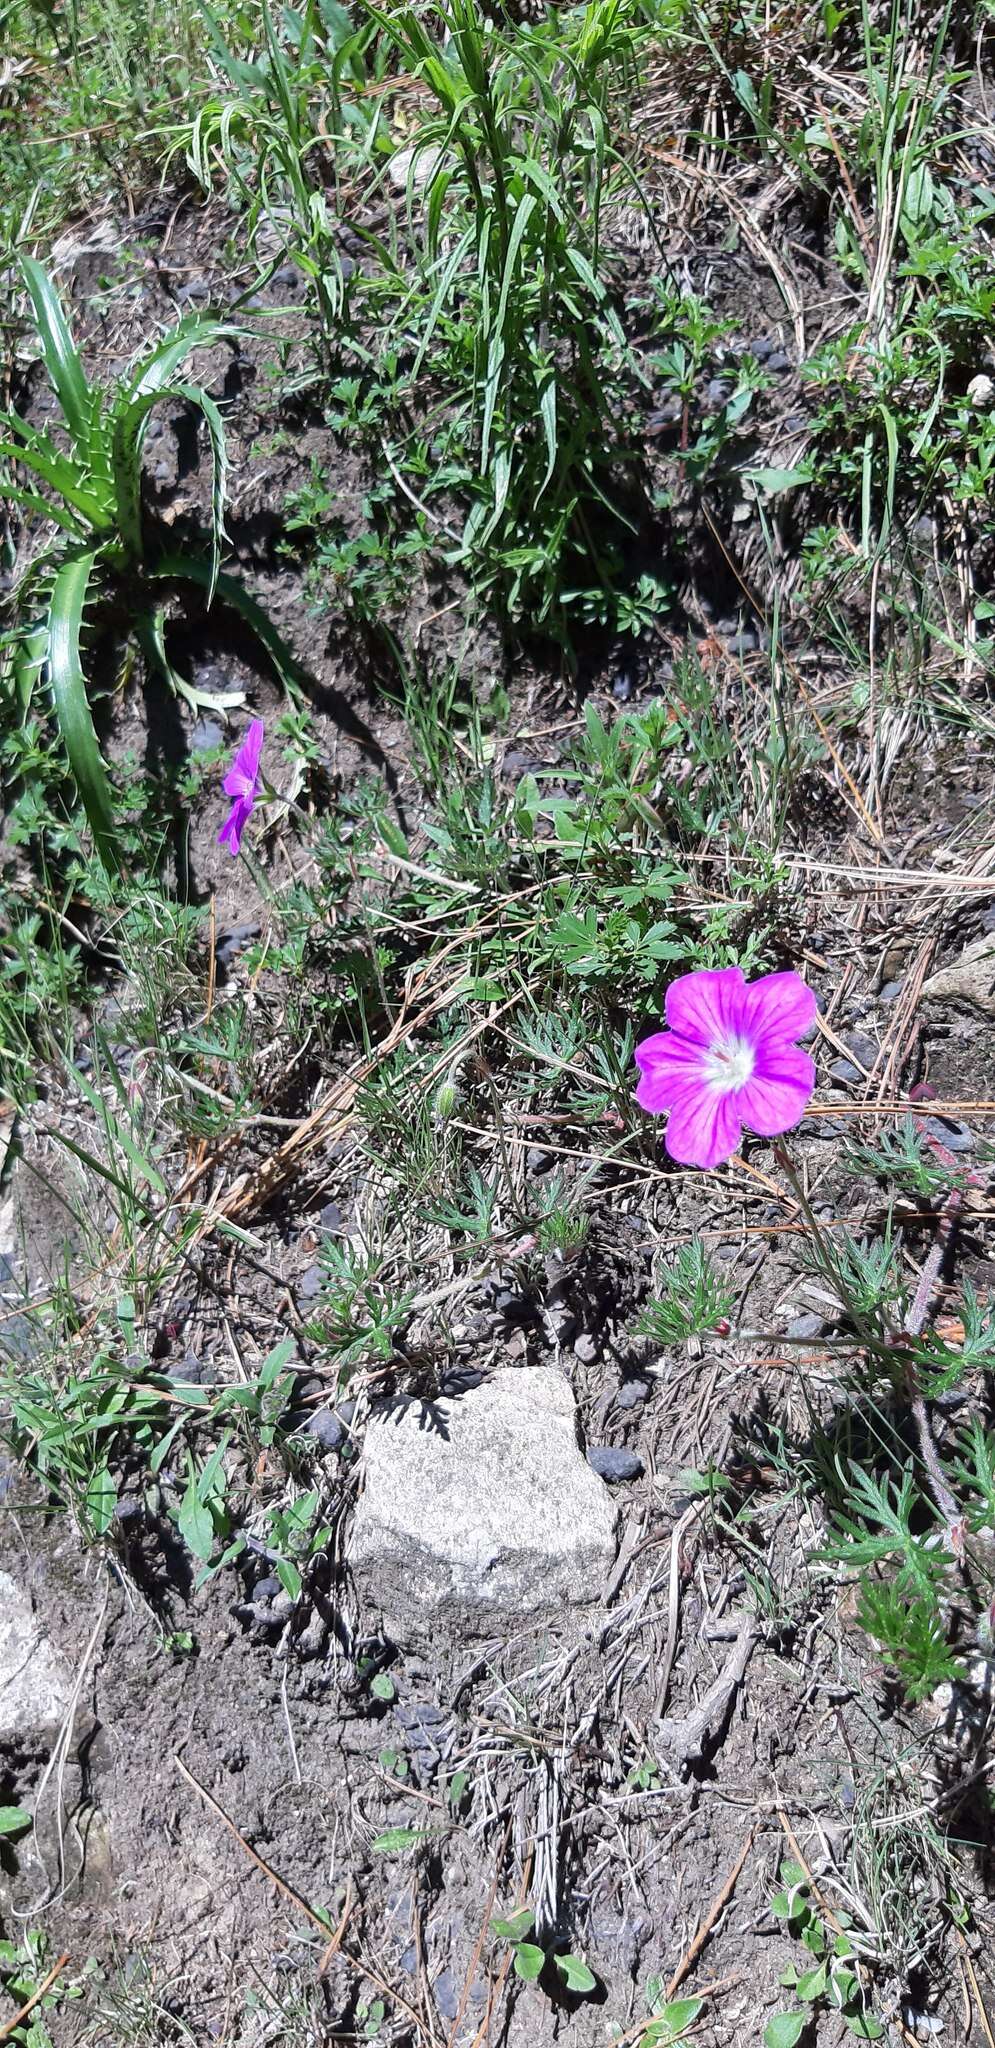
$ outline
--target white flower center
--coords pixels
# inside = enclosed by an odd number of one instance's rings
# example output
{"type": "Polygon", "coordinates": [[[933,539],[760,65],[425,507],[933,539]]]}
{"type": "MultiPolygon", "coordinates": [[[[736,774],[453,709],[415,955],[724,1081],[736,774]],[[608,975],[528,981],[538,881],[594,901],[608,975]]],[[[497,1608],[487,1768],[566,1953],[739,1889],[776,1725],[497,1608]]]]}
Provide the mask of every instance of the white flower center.
{"type": "Polygon", "coordinates": [[[747,1039],[733,1036],[716,1042],[707,1051],[703,1063],[707,1081],[721,1093],[733,1092],[745,1086],[753,1075],[755,1064],[755,1050],[747,1039]]]}

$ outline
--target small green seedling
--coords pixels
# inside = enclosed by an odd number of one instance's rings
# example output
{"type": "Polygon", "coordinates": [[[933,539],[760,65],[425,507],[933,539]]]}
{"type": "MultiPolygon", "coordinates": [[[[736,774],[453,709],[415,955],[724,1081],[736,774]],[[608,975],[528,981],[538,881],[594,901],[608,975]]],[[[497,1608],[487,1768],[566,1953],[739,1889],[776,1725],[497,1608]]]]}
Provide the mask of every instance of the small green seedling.
{"type": "Polygon", "coordinates": [[[534,1926],[533,1909],[523,1908],[505,1920],[491,1921],[491,1932],[512,1944],[514,1971],[524,1982],[538,1981],[547,1963],[551,1961],[565,1988],[578,1995],[586,1995],[595,1989],[597,1980],[585,1962],[572,1954],[551,1954],[526,1938],[534,1926]]]}
{"type": "Polygon", "coordinates": [[[780,1983],[794,1992],[800,2005],[772,2017],[764,2031],[765,2048],[794,2048],[821,2003],[838,2012],[851,2034],[859,2040],[876,2041],[885,2033],[881,2022],[865,2008],[863,1993],[853,1963],[856,1952],[847,1930],[848,1915],[836,1915],[841,1927],[835,1934],[824,1926],[813,1904],[807,1875],[798,1863],[788,1859],[781,1864],[780,1877],[784,1888],[773,1897],[770,1910],[807,1949],[812,1965],[800,1972],[791,1964],[781,1974],[780,1983]]]}
{"type": "Polygon", "coordinates": [[[655,1974],[648,1979],[646,1987],[646,2000],[652,2015],[645,2032],[639,2036],[637,2048],[682,2048],[686,2035],[686,2030],[694,2024],[702,2009],[703,2002],[700,1998],[666,1999],[663,1978],[655,1974]]]}

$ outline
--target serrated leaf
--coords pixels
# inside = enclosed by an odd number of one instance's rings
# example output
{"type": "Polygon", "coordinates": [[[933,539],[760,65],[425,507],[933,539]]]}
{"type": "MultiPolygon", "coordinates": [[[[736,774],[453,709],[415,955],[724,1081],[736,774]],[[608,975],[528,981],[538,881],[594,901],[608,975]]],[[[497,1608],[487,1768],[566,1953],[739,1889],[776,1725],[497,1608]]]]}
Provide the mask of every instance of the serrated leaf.
{"type": "Polygon", "coordinates": [[[236,339],[248,330],[208,315],[194,314],[183,317],[176,325],[139,364],[127,389],[127,399],[132,400],[147,396],[161,395],[173,381],[176,371],[194,349],[211,345],[222,338],[236,339]]]}
{"type": "Polygon", "coordinates": [[[92,402],[91,390],[54,285],[43,266],[33,258],[23,257],[22,268],[35,316],[40,347],[47,372],[57,395],[67,427],[81,457],[85,459],[88,452],[92,402]]]}
{"type": "Polygon", "coordinates": [[[208,428],[212,462],[211,510],[211,558],[212,570],[207,599],[208,607],[212,603],[218,581],[224,532],[223,522],[227,483],[227,451],[222,419],[216,404],[204,389],[179,383],[173,388],[200,412],[208,428]]]}
{"type": "Polygon", "coordinates": [[[211,566],[192,556],[180,555],[162,559],[150,569],[149,574],[164,581],[187,581],[214,593],[247,624],[269,657],[288,694],[298,703],[305,701],[308,678],[281,634],[240,582],[223,572],[214,578],[211,566]]]}
{"type": "Polygon", "coordinates": [[[158,606],[153,611],[135,618],[134,631],[148,666],[159,673],[170,689],[188,703],[193,710],[224,711],[245,704],[245,692],[240,690],[221,692],[204,691],[189,683],[171,664],[165,645],[165,606],[158,606]]]}
{"type": "Polygon", "coordinates": [[[111,796],[92,720],[80,652],[83,612],[96,553],[89,552],[63,563],[54,579],[48,617],[48,680],[69,762],[100,858],[109,874],[119,870],[111,796]]]}

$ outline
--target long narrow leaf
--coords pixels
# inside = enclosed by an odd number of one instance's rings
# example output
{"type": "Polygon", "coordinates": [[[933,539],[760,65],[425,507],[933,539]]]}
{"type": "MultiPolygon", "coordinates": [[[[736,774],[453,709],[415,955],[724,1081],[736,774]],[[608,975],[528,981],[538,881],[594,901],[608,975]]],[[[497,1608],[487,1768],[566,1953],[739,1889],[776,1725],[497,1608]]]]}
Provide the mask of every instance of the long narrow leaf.
{"type": "Polygon", "coordinates": [[[84,538],[84,529],[65,508],[33,492],[19,488],[0,478],[0,501],[13,503],[40,516],[51,520],[78,539],[84,538]]]}
{"type": "Polygon", "coordinates": [[[308,677],[282,636],[261,607],[236,579],[223,573],[214,580],[210,565],[192,556],[180,555],[164,558],[150,569],[149,574],[161,580],[192,582],[207,592],[215,588],[217,597],[239,615],[255,635],[267,654],[289,695],[299,704],[307,699],[308,677]]]}
{"type": "Polygon", "coordinates": [[[48,678],[70,765],[102,861],[110,874],[118,870],[113,811],[110,793],[92,719],[80,654],[80,641],[87,590],[96,557],[92,551],[65,562],[55,576],[50,603],[48,627],[48,678]]]}
{"type": "Polygon", "coordinates": [[[42,265],[32,258],[23,257],[22,268],[35,315],[42,355],[50,379],[58,397],[69,433],[81,456],[85,457],[88,452],[92,396],[81,358],[76,348],[55,287],[42,265]]]}
{"type": "Polygon", "coordinates": [[[220,571],[220,561],[224,532],[223,524],[227,482],[227,453],[223,422],[217,405],[204,389],[179,383],[173,389],[201,412],[207,426],[210,441],[212,462],[212,579],[208,594],[208,605],[213,600],[220,571]]]}
{"type": "Polygon", "coordinates": [[[161,606],[135,620],[135,633],[146,661],[150,667],[158,671],[169,688],[184,699],[194,710],[223,711],[245,704],[244,691],[218,692],[201,691],[189,683],[172,667],[165,645],[165,609],[161,606]]]}
{"type": "Polygon", "coordinates": [[[235,338],[246,330],[208,316],[192,315],[182,320],[140,364],[127,388],[127,396],[132,399],[151,393],[162,393],[171,382],[177,369],[195,348],[208,346],[223,338],[235,338]]]}
{"type": "MultiPolygon", "coordinates": [[[[107,1135],[121,1151],[129,1164],[163,1198],[167,1192],[165,1184],[154,1162],[136,1143],[125,1123],[118,1117],[102,1095],[78,1068],[72,1068],[76,1085],[100,1117],[107,1135]]],[[[119,1071],[111,1056],[105,1039],[99,1034],[100,1048],[112,1067],[114,1080],[119,1096],[124,1098],[119,1071]]]]}
{"type": "Polygon", "coordinates": [[[26,719],[37,684],[45,663],[49,636],[45,628],[37,626],[22,633],[14,646],[11,665],[22,722],[26,719]]]}

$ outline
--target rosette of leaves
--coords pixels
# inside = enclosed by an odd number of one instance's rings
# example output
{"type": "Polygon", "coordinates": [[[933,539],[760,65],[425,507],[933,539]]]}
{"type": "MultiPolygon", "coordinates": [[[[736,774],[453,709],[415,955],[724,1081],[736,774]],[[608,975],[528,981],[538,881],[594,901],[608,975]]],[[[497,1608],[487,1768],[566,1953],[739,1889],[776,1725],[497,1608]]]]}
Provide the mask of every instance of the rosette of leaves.
{"type": "Polygon", "coordinates": [[[270,622],[238,581],[220,571],[227,468],[224,430],[218,407],[205,388],[186,382],[181,370],[193,352],[239,331],[210,315],[184,316],[132,369],[107,390],[90,381],[51,279],[37,260],[24,258],[23,273],[36,324],[39,353],[58,402],[60,434],[34,425],[14,411],[0,411],[0,498],[47,524],[16,581],[9,601],[13,622],[0,638],[0,711],[25,721],[40,690],[51,698],[70,767],[100,855],[109,870],[118,866],[111,793],[93,719],[86,655],[90,628],[100,617],[140,649],[149,665],[192,704],[224,708],[242,701],[240,693],[210,697],[192,688],[170,665],[165,644],[166,601],[183,584],[234,609],[262,644],[286,686],[294,690],[301,681],[292,656],[270,622]],[[203,554],[160,549],[149,536],[142,506],[142,449],[152,411],[163,401],[180,401],[194,408],[208,428],[212,467],[210,546],[203,554]]]}

